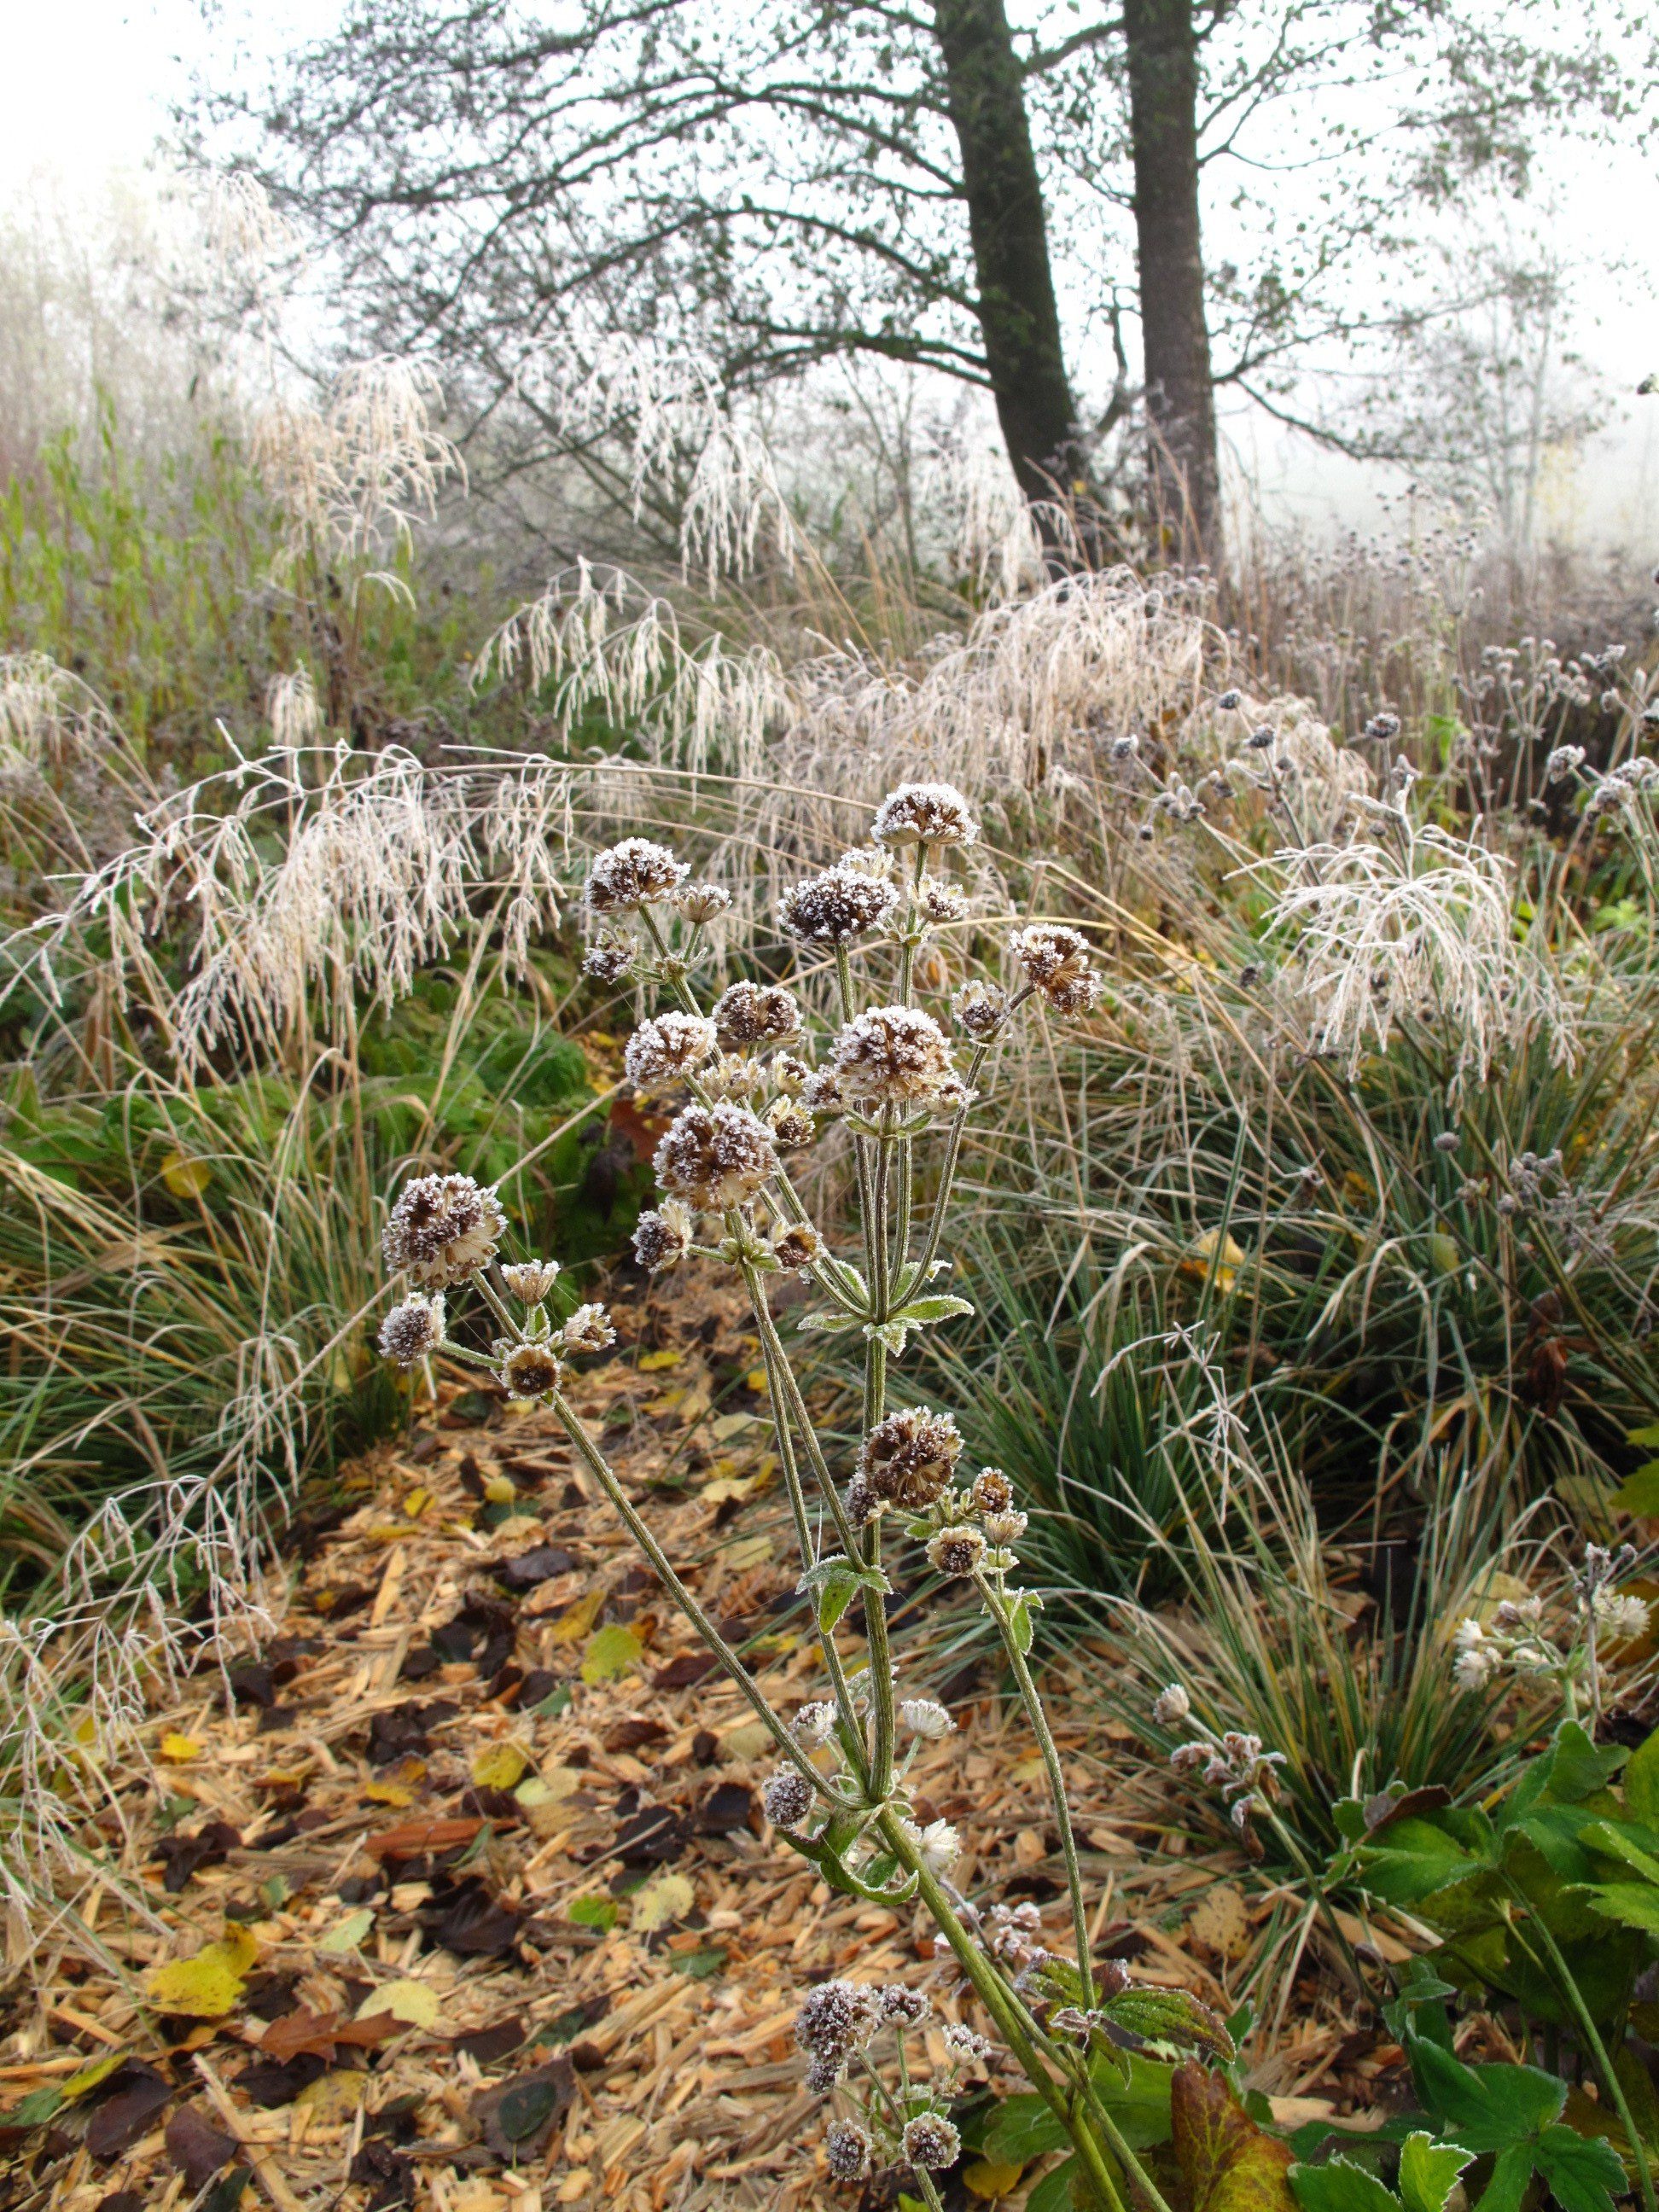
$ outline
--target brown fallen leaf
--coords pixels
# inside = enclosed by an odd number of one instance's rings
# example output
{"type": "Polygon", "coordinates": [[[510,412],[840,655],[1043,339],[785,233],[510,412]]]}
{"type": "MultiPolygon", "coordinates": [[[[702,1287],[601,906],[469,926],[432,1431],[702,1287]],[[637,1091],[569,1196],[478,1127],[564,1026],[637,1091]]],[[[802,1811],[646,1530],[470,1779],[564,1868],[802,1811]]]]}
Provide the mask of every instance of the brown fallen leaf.
{"type": "Polygon", "coordinates": [[[484,2145],[501,2157],[512,2161],[539,2155],[556,2121],[575,2097],[574,2070],[570,2057],[562,2055],[548,2063],[473,2097],[471,2111],[481,2126],[484,2145]]]}
{"type": "Polygon", "coordinates": [[[303,2053],[329,2060],[337,2045],[369,2046],[401,2032],[404,2024],[385,2012],[347,2021],[337,2010],[318,2014],[302,2010],[288,2014],[269,2024],[259,2044],[261,2056],[281,2064],[303,2053]]]}
{"type": "Polygon", "coordinates": [[[191,2193],[199,2193],[216,2174],[234,2157],[240,2147],[237,2142],[209,2120],[198,2106],[185,2104],[173,2112],[167,2124],[164,2140],[171,2163],[183,2175],[191,2193]]]}
{"type": "Polygon", "coordinates": [[[380,1858],[411,1857],[462,1846],[474,1841],[485,1824],[479,1817],[435,1817],[404,1822],[368,1838],[364,1846],[371,1856],[380,1858]]]}
{"type": "Polygon", "coordinates": [[[134,2059],[118,2069],[102,2086],[102,2093],[88,2124],[84,2140],[91,2156],[106,2163],[119,2156],[145,2133],[154,2118],[173,2096],[173,2087],[155,2068],[134,2059]]]}

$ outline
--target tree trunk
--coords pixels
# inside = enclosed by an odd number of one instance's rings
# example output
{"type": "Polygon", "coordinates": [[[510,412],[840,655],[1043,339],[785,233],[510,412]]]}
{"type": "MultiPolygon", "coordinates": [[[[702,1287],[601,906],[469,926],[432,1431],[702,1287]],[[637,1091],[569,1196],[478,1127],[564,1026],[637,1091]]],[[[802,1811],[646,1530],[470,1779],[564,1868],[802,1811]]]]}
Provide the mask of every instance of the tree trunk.
{"type": "Polygon", "coordinates": [[[1192,0],[1125,0],[1133,188],[1154,497],[1163,527],[1179,550],[1203,556],[1213,551],[1218,507],[1218,472],[1213,381],[1204,295],[1204,272],[1198,189],[1197,100],[1198,59],[1192,0]]]}
{"type": "Polygon", "coordinates": [[[979,319],[999,419],[1015,475],[1028,499],[1042,501],[1069,492],[1079,473],[1079,444],[1076,413],[1064,363],[1041,187],[1026,115],[1022,75],[1002,0],[933,0],[935,33],[945,70],[949,109],[957,137],[977,283],[979,319]]]}

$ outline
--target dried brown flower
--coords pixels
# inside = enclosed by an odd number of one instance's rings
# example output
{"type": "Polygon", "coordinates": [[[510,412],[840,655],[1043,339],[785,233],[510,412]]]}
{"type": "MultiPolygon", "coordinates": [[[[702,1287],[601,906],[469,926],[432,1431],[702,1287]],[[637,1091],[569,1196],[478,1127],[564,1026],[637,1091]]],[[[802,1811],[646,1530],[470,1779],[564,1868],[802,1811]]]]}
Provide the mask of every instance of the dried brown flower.
{"type": "Polygon", "coordinates": [[[689,868],[667,848],[647,839],[632,836],[598,854],[590,866],[586,891],[588,909],[596,914],[634,910],[650,902],[665,900],[675,893],[690,875],[689,868]]]}
{"type": "Polygon", "coordinates": [[[442,1296],[429,1297],[416,1293],[393,1308],[384,1319],[378,1342],[382,1355],[403,1367],[412,1367],[443,1344],[445,1327],[445,1313],[442,1296]]]}
{"type": "Polygon", "coordinates": [[[784,931],[801,941],[826,944],[851,943],[884,925],[899,900],[896,888],[884,878],[841,865],[792,886],[780,900],[776,914],[784,931]]]}
{"type": "Polygon", "coordinates": [[[507,1347],[501,1355],[499,1371],[501,1382],[514,1399],[533,1403],[548,1396],[559,1386],[563,1370],[550,1345],[534,1341],[507,1347]]]}
{"type": "Polygon", "coordinates": [[[963,793],[945,783],[908,783],[901,786],[881,802],[871,830],[872,841],[883,847],[963,845],[977,841],[980,828],[963,793]]]}
{"type": "Polygon", "coordinates": [[[639,1216],[632,1240],[636,1263],[649,1272],[659,1272],[678,1263],[687,1256],[694,1242],[695,1223],[685,1206],[672,1199],[665,1200],[660,1209],[644,1212],[639,1216]]]}
{"type": "Polygon", "coordinates": [[[973,1573],[985,1556],[987,1547],[982,1531],[969,1523],[948,1526],[934,1534],[925,1548],[929,1563],[941,1574],[951,1577],[963,1577],[973,1573]]]}
{"type": "Polygon", "coordinates": [[[718,1048],[715,1024],[708,1018],[671,1010],[641,1024],[629,1039],[624,1053],[624,1069],[630,1082],[641,1085],[661,1082],[697,1066],[708,1060],[718,1048]]]}
{"type": "Polygon", "coordinates": [[[672,1194],[704,1210],[723,1211],[750,1199],[778,1169],[778,1156],[769,1128],[745,1107],[722,1102],[708,1109],[696,1104],[683,1110],[660,1140],[653,1163],[659,1182],[672,1194]]]}
{"type": "Polygon", "coordinates": [[[873,1499],[914,1511],[933,1503],[950,1485],[963,1445],[952,1416],[922,1407],[902,1409],[888,1415],[866,1434],[860,1449],[856,1474],[873,1499]]]}
{"type": "Polygon", "coordinates": [[[919,1009],[896,1005],[866,1010],[847,1024],[836,1040],[831,1064],[838,1087],[848,1100],[871,1106],[906,1103],[936,1097],[954,1077],[948,1040],[933,1018],[919,1009]]]}
{"type": "Polygon", "coordinates": [[[800,1026],[799,1006],[793,994],[782,986],[762,986],[746,979],[732,984],[722,995],[713,1010],[713,1019],[721,1043],[729,1049],[739,1050],[769,1041],[794,1036],[800,1026]]]}
{"type": "Polygon", "coordinates": [[[382,1254],[388,1270],[406,1272],[417,1282],[434,1288],[465,1281],[489,1261],[506,1228],[506,1218],[493,1188],[486,1188],[465,1175],[424,1176],[407,1184],[392,1210],[382,1238],[382,1254]]]}

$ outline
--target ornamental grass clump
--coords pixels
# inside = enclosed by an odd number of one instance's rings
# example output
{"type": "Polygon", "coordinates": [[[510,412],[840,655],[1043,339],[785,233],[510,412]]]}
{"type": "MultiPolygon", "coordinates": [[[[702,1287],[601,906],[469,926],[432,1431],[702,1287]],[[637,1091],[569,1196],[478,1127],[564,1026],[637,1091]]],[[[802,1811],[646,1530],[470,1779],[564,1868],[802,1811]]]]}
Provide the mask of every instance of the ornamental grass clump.
{"type": "MultiPolygon", "coordinates": [[[[952,1409],[896,1399],[891,1372],[914,1337],[973,1310],[948,1288],[947,1228],[963,1134],[995,1047],[1016,1036],[1023,1009],[1085,1013],[1101,988],[1081,933],[1034,921],[1008,939],[1006,975],[920,1004],[921,976],[945,978],[945,963],[926,957],[939,917],[962,910],[945,871],[979,832],[967,800],[948,785],[902,786],[878,811],[869,846],[783,894],[778,920],[811,967],[833,966],[836,1019],[825,1024],[783,984],[746,980],[706,992],[708,904],[674,854],[637,837],[599,854],[590,871],[586,908],[605,927],[597,965],[608,977],[631,972],[656,1003],[627,1048],[635,1079],[684,1098],[654,1157],[661,1201],[638,1221],[635,1254],[655,1274],[697,1255],[735,1270],[753,1306],[786,1486],[823,1663],[823,1694],[792,1716],[776,1711],[678,1574],[569,1400],[567,1359],[614,1340],[602,1309],[589,1304],[556,1328],[544,1302],[552,1262],[498,1263],[499,1211],[493,1193],[456,1176],[411,1184],[393,1209],[386,1256],[415,1286],[385,1325],[390,1357],[422,1356],[465,1282],[487,1306],[501,1334],[488,1353],[450,1341],[449,1356],[486,1368],[514,1399],[547,1404],[664,1584],[757,1713],[778,1753],[763,1804],[777,1836],[840,1892],[889,1907],[920,1902],[1012,2060],[1066,2132],[1092,2203],[1121,2212],[1124,2174],[1153,2212],[1166,2209],[1100,2095],[1102,2055],[1132,2032],[1136,1991],[1098,1981],[1060,1765],[1029,1661],[1038,1599],[1021,1583],[1018,1547],[1027,1523],[1004,1473],[969,1464],[952,1409]],[[951,1712],[902,1685],[888,1634],[889,1568],[926,1564],[982,1610],[1000,1641],[1046,1769],[1071,1897],[1073,1955],[1054,1955],[1001,1905],[978,1905],[952,1879],[962,1844],[948,1821],[921,1821],[908,1780],[917,1749],[954,1731],[951,1712]],[[817,1294],[800,1328],[839,1334],[863,1348],[862,1436],[841,1464],[815,1424],[773,1310],[773,1290],[787,1273],[804,1277],[817,1294]],[[855,1232],[811,1218],[791,1162],[838,1127],[851,1161],[855,1232]]],[[[919,1993],[838,1980],[803,1990],[797,2026],[811,2087],[831,2101],[823,2147],[832,2175],[849,2184],[898,2167],[931,2207],[960,2146],[950,2109],[964,2071],[993,2052],[972,2031],[952,2027],[939,2069],[906,2043],[927,2010],[919,1993]]],[[[1188,2046],[1214,2055],[1225,2033],[1194,2003],[1188,2046]]]]}

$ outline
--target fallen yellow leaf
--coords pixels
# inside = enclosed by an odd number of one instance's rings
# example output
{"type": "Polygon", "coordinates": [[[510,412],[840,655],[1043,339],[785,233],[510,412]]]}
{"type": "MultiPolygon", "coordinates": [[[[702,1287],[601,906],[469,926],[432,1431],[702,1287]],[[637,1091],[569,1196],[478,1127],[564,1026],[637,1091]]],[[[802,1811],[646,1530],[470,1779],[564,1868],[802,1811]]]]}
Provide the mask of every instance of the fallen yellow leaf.
{"type": "Polygon", "coordinates": [[[583,1680],[591,1686],[617,1678],[633,1669],[640,1660],[644,1648],[634,1629],[617,1623],[599,1630],[590,1641],[580,1671],[583,1680]]]}
{"type": "Polygon", "coordinates": [[[62,2088],[62,2097],[65,2102],[76,2100],[97,2087],[116,2069],[128,2062],[129,2053],[123,2050],[116,2050],[93,2062],[73,2075],[62,2088]]]}
{"type": "Polygon", "coordinates": [[[343,2070],[326,2074],[301,2089],[294,2100],[295,2106],[312,2111],[320,2126],[350,2123],[362,2105],[372,2076],[364,2070],[343,2070]]]}
{"type": "Polygon", "coordinates": [[[1023,2166],[1012,2166],[981,2159],[971,2163],[963,2169],[962,2177],[965,2186],[976,2196],[992,2201],[1006,2194],[1017,2186],[1024,2172],[1023,2166]]]}
{"type": "Polygon", "coordinates": [[[655,1372],[674,1368],[679,1362],[681,1355],[678,1350],[667,1349],[647,1352],[641,1355],[638,1364],[641,1372],[655,1372]]]}
{"type": "Polygon", "coordinates": [[[374,1782],[365,1785],[362,1794],[367,1800],[396,1808],[406,1808],[415,1802],[415,1792],[407,1787],[397,1784],[386,1782],[374,1782]]]}
{"type": "Polygon", "coordinates": [[[1214,1229],[1203,1232],[1194,1242],[1188,1257],[1180,1262],[1182,1273],[1204,1280],[1212,1276],[1218,1288],[1224,1293],[1231,1292],[1236,1284],[1237,1269],[1247,1263],[1248,1255],[1231,1235],[1214,1229]]]}
{"type": "Polygon", "coordinates": [[[318,1941],[316,1948],[319,1952],[331,1955],[339,1955],[357,1948],[373,1927],[375,1916],[372,1909],[362,1908],[349,1914],[318,1941]]]}
{"type": "Polygon", "coordinates": [[[667,1871],[643,1885],[633,1898],[629,1923],[631,1932],[641,1935],[655,1933],[685,1917],[695,1906],[696,1894],[692,1882],[684,1875],[667,1871]]]}
{"type": "Polygon", "coordinates": [[[531,1763],[529,1755],[520,1745],[512,1742],[504,1742],[493,1747],[475,1759],[471,1769],[472,1781],[477,1786],[503,1790],[512,1790],[520,1782],[531,1763]]]}
{"type": "Polygon", "coordinates": [[[201,1747],[197,1741],[179,1733],[170,1732],[163,1735],[159,1747],[161,1757],[172,1763],[186,1763],[199,1756],[201,1747]]]}
{"type": "Polygon", "coordinates": [[[192,1958],[173,1961],[152,1971],[146,1979],[146,1993],[150,2002],[161,2011],[210,2021],[228,2014],[244,1996],[243,1975],[227,1954],[228,1946],[210,1945],[192,1958]]]}
{"type": "Polygon", "coordinates": [[[430,1490],[423,1486],[418,1486],[407,1494],[403,1502],[404,1513],[411,1520],[419,1518],[432,1501],[430,1490]]]}
{"type": "Polygon", "coordinates": [[[489,1477],[484,1483],[484,1494],[488,1502],[498,1504],[510,1504],[516,1499],[518,1493],[510,1479],[497,1473],[489,1477]]]}
{"type": "Polygon", "coordinates": [[[586,1638],[605,1601],[606,1593],[602,1588],[592,1590],[575,1601],[552,1625],[548,1633],[556,1643],[573,1644],[586,1638]]]}
{"type": "Polygon", "coordinates": [[[437,1993],[429,1984],[406,1978],[388,1983],[374,1990],[359,2008],[358,2019],[386,2014],[409,2025],[428,2031],[434,2026],[440,2015],[440,2002],[437,1993]]]}

